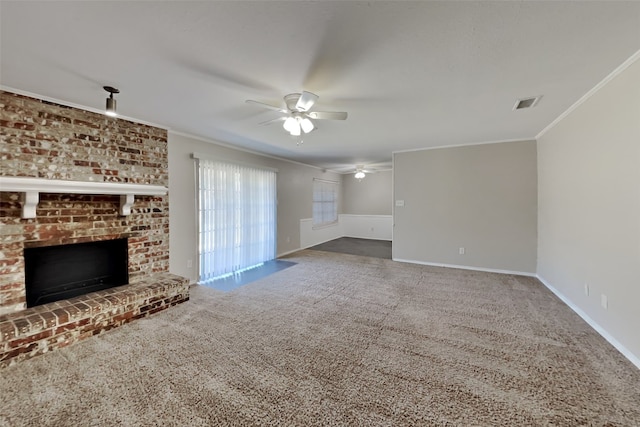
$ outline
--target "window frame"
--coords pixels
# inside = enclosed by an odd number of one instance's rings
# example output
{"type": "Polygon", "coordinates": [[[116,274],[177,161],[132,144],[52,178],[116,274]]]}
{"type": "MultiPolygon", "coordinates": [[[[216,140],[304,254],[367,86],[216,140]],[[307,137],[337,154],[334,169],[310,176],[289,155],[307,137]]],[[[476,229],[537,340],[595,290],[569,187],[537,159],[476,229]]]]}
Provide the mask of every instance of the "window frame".
{"type": "Polygon", "coordinates": [[[319,229],[332,226],[338,223],[339,182],[317,178],[313,178],[312,197],[312,229],[319,229]],[[325,204],[329,206],[328,210],[326,206],[319,209],[317,204],[325,204]]]}

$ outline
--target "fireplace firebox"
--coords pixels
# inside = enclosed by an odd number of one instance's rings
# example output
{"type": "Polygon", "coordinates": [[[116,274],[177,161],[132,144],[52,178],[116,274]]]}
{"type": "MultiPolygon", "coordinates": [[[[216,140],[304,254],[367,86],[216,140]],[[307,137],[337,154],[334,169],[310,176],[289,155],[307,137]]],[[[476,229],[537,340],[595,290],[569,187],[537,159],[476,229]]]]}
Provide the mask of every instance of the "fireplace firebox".
{"type": "Polygon", "coordinates": [[[24,252],[25,264],[25,278],[27,307],[31,307],[70,298],[92,292],[109,288],[128,284],[128,243],[127,238],[119,239],[63,245],[40,247],[25,248],[24,252]]]}

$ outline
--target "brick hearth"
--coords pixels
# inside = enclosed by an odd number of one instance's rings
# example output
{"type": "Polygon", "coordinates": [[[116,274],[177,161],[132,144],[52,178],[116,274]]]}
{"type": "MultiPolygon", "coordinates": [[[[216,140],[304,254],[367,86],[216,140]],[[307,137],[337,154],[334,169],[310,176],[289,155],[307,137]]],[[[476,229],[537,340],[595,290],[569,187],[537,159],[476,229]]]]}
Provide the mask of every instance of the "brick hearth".
{"type": "Polygon", "coordinates": [[[12,365],[20,361],[75,342],[165,309],[189,299],[189,284],[187,279],[178,276],[166,274],[152,275],[136,283],[91,293],[70,299],[37,306],[16,313],[0,316],[0,368],[12,365]]]}
{"type": "MultiPolygon", "coordinates": [[[[0,367],[87,337],[188,299],[187,280],[169,274],[169,231],[168,196],[137,196],[128,216],[119,216],[120,196],[41,193],[35,219],[21,219],[21,194],[0,190],[0,333],[0,367]],[[76,243],[118,238],[128,238],[129,285],[68,300],[26,309],[24,249],[28,247],[76,243]]],[[[168,186],[168,154],[166,130],[7,92],[0,90],[0,175],[76,181],[113,182],[160,186],[168,186]]]]}

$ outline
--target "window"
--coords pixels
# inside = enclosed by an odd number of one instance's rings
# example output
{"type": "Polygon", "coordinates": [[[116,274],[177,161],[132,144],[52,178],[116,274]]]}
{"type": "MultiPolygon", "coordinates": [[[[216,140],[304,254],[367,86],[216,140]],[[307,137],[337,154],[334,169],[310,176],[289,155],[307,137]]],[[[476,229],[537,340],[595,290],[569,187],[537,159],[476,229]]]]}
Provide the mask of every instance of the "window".
{"type": "Polygon", "coordinates": [[[313,227],[320,227],[338,222],[337,209],[338,182],[318,179],[314,178],[313,183],[313,227]]]}
{"type": "Polygon", "coordinates": [[[260,265],[264,262],[275,258],[276,246],[276,172],[272,170],[265,170],[254,167],[209,160],[198,158],[199,254],[200,282],[206,282],[260,265]]]}

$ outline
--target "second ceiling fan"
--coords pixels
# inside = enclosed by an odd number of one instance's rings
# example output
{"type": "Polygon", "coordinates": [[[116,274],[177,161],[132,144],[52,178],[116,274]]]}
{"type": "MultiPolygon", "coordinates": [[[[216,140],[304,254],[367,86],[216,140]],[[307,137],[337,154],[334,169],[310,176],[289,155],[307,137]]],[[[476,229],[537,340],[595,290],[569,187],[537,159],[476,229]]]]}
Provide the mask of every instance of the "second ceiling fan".
{"type": "Polygon", "coordinates": [[[315,126],[312,120],[345,120],[348,115],[346,112],[310,111],[319,97],[311,92],[304,91],[301,93],[292,93],[284,96],[286,108],[277,107],[272,105],[253,100],[247,100],[246,102],[258,105],[271,110],[277,111],[287,115],[262,123],[266,124],[278,121],[284,121],[283,128],[293,136],[299,136],[303,133],[308,133],[314,130],[315,126]]]}

